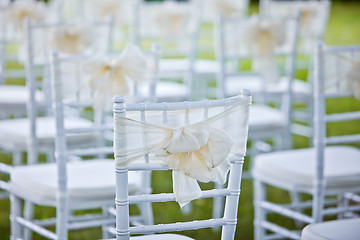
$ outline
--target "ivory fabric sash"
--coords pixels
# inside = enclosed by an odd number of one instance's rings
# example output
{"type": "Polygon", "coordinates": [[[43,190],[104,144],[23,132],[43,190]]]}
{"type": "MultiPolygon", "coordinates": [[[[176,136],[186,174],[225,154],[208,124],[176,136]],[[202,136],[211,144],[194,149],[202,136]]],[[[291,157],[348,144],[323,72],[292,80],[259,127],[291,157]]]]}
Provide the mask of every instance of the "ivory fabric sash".
{"type": "Polygon", "coordinates": [[[321,91],[328,93],[335,93],[339,92],[348,94],[349,93],[353,95],[356,99],[360,99],[360,62],[359,53],[353,53],[349,52],[347,53],[332,53],[324,54],[323,59],[324,63],[323,64],[322,76],[323,80],[322,87],[321,91]]]}
{"type": "Polygon", "coordinates": [[[245,118],[247,111],[245,110],[249,103],[249,98],[236,104],[216,115],[199,122],[173,128],[150,123],[146,123],[132,119],[115,115],[115,135],[114,148],[116,165],[119,166],[129,163],[148,154],[153,154],[153,157],[160,160],[172,170],[173,182],[173,191],[178,203],[182,207],[191,201],[201,196],[201,190],[197,181],[205,182],[214,181],[225,184],[230,165],[227,157],[230,152],[234,152],[233,147],[236,141],[228,131],[241,131],[240,138],[247,139],[247,129],[246,124],[242,124],[243,120],[235,117],[238,113],[241,118],[245,118]],[[221,124],[230,128],[226,131],[220,127],[221,124]],[[241,113],[240,109],[244,109],[241,113]]]}
{"type": "Polygon", "coordinates": [[[57,49],[64,53],[75,54],[83,54],[94,42],[94,37],[91,28],[84,25],[75,25],[73,26],[68,26],[60,28],[55,30],[50,37],[50,45],[53,49],[57,49]]]}
{"type": "Polygon", "coordinates": [[[28,18],[35,23],[43,21],[45,19],[47,11],[46,6],[43,2],[32,1],[28,0],[18,0],[14,2],[13,2],[10,7],[8,11],[8,15],[11,22],[12,20],[21,30],[23,25],[23,19],[28,18]]]}
{"type": "Polygon", "coordinates": [[[94,108],[99,109],[104,109],[105,106],[112,106],[107,103],[116,95],[127,95],[129,92],[129,85],[140,83],[145,77],[147,61],[145,56],[138,46],[129,44],[123,51],[120,56],[109,57],[103,56],[97,56],[89,60],[84,66],[84,72],[88,79],[88,82],[91,90],[94,94],[93,103],[94,108]]]}
{"type": "Polygon", "coordinates": [[[180,4],[175,1],[167,1],[161,5],[154,13],[154,18],[155,22],[158,26],[161,33],[164,37],[172,39],[177,37],[183,33],[188,31],[188,23],[191,16],[191,9],[189,4],[180,4]]]}
{"type": "Polygon", "coordinates": [[[262,19],[258,17],[253,17],[245,24],[249,24],[244,28],[244,31],[240,34],[246,46],[249,46],[249,49],[252,56],[254,56],[255,64],[255,70],[257,70],[265,81],[265,83],[277,82],[279,80],[278,71],[278,67],[276,62],[275,53],[275,49],[279,47],[285,43],[286,39],[286,34],[285,30],[286,28],[282,21],[262,19]]]}

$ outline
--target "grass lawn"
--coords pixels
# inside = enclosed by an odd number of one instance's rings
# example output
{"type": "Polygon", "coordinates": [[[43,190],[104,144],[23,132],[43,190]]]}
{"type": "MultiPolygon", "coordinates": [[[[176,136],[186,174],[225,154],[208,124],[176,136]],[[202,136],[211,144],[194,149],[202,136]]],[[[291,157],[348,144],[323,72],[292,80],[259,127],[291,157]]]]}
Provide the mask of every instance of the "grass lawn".
{"type": "MultiPolygon", "coordinates": [[[[360,44],[360,4],[357,2],[333,2],[326,38],[326,43],[330,45],[341,45],[360,44]]],[[[212,206],[211,200],[203,199],[194,201],[193,208],[191,215],[183,214],[176,203],[160,204],[154,204],[155,222],[168,222],[188,219],[194,216],[200,219],[210,217],[212,206]]],[[[243,180],[238,216],[238,222],[236,235],[236,239],[253,239],[253,228],[252,224],[253,218],[252,193],[252,182],[249,180],[243,180]]],[[[9,239],[10,230],[9,215],[9,208],[10,210],[9,199],[0,200],[0,239],[9,239]]],[[[153,176],[153,184],[156,185],[155,191],[165,190],[170,192],[172,187],[170,173],[160,174],[155,173],[153,176]]],[[[360,110],[360,102],[353,99],[344,99],[344,100],[331,103],[331,107],[328,111],[335,112],[341,109],[360,110]]],[[[101,238],[101,229],[86,229],[70,233],[70,239],[96,239],[101,238]]],[[[186,234],[196,239],[202,240],[205,239],[220,239],[220,231],[204,230],[187,232],[186,234]]],[[[360,132],[360,124],[358,121],[349,123],[345,126],[333,125],[329,126],[329,133],[335,135],[342,131],[356,131],[360,132]]],[[[282,192],[275,189],[271,189],[271,198],[277,199],[283,202],[288,201],[288,196],[282,192]]],[[[54,209],[36,208],[36,217],[54,215],[54,209]]],[[[306,147],[306,142],[303,138],[295,137],[295,148],[306,147]]],[[[11,161],[10,156],[1,153],[1,161],[11,161]]],[[[297,76],[304,79],[306,78],[306,72],[298,72],[297,76]]],[[[257,8],[254,4],[251,9],[251,12],[256,12],[257,8]]],[[[280,217],[274,216],[276,221],[283,221],[280,217]]],[[[34,239],[44,239],[35,234],[34,239]]],[[[288,226],[293,226],[291,220],[288,226]]]]}

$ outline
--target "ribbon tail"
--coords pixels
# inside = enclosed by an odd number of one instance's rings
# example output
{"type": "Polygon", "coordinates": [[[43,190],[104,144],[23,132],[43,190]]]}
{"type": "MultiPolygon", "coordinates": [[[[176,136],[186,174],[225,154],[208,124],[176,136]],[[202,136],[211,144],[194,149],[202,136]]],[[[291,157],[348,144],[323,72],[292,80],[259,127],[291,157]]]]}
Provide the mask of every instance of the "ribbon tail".
{"type": "Polygon", "coordinates": [[[193,178],[186,175],[182,172],[177,170],[173,170],[172,174],[173,180],[173,191],[175,195],[176,199],[176,200],[179,204],[181,208],[183,207],[191,201],[200,197],[202,194],[201,190],[196,179],[193,178]]]}

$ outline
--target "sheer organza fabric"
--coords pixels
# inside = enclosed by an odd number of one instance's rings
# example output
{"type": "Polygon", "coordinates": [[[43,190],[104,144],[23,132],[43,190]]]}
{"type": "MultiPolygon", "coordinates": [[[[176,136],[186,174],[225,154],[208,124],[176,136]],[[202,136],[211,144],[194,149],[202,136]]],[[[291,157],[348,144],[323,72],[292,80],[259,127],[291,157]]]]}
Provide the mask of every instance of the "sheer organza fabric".
{"type": "MultiPolygon", "coordinates": [[[[109,38],[108,39],[110,29],[108,24],[103,23],[99,25],[90,26],[89,24],[82,22],[77,22],[79,23],[68,25],[49,24],[44,27],[38,26],[33,27],[31,31],[32,43],[32,47],[31,45],[33,61],[35,65],[43,65],[49,62],[50,56],[50,52],[53,50],[58,50],[62,55],[77,54],[92,54],[102,52],[108,52],[109,38]]],[[[26,39],[23,38],[20,45],[19,54],[19,60],[24,63],[26,62],[28,51],[26,47],[26,39]]]]}
{"type": "Polygon", "coordinates": [[[138,33],[140,36],[141,40],[147,40],[159,42],[167,50],[162,53],[163,56],[180,56],[187,55],[188,50],[192,44],[189,37],[197,31],[198,25],[198,15],[199,17],[196,1],[190,2],[164,1],[164,3],[160,2],[153,2],[141,3],[138,10],[139,18],[139,26],[138,33]]]}
{"type": "Polygon", "coordinates": [[[266,5],[266,9],[264,9],[267,15],[275,17],[286,18],[291,17],[295,17],[299,15],[300,19],[300,33],[303,37],[308,38],[318,38],[322,37],[326,28],[327,20],[327,10],[323,3],[324,2],[311,0],[312,1],[293,1],[283,2],[271,1],[271,4],[266,5]]]}
{"type": "Polygon", "coordinates": [[[278,18],[269,18],[258,16],[253,16],[248,18],[229,18],[224,22],[225,40],[224,46],[225,54],[230,58],[236,58],[239,56],[246,58],[250,57],[254,59],[253,69],[259,73],[265,81],[265,83],[273,83],[279,81],[279,73],[278,64],[276,58],[276,54],[281,53],[287,53],[292,47],[294,40],[296,28],[296,22],[293,18],[286,21],[278,18]],[[236,33],[234,33],[234,29],[236,29],[236,33]]]}
{"type": "Polygon", "coordinates": [[[250,101],[250,97],[245,97],[227,107],[211,107],[204,109],[193,109],[173,111],[167,111],[165,119],[168,124],[163,123],[164,115],[163,111],[146,112],[146,122],[140,121],[143,117],[141,112],[129,112],[126,118],[115,114],[115,133],[114,146],[116,165],[120,166],[138,160],[149,153],[150,161],[160,161],[169,168],[173,170],[173,189],[177,202],[182,206],[201,196],[201,190],[197,181],[205,182],[214,181],[224,184],[230,166],[228,158],[229,154],[244,155],[246,150],[248,108],[250,101]],[[204,118],[206,112],[208,117],[204,118]]]}
{"type": "Polygon", "coordinates": [[[96,54],[88,56],[82,56],[62,58],[57,63],[57,75],[61,82],[62,87],[60,96],[67,101],[73,101],[87,105],[91,105],[95,110],[111,111],[112,107],[112,100],[115,95],[121,95],[125,96],[127,102],[132,103],[136,101],[135,91],[135,87],[142,85],[149,86],[154,79],[156,72],[154,66],[155,56],[150,52],[144,52],[137,45],[128,44],[120,54],[96,54]]]}
{"type": "Polygon", "coordinates": [[[332,52],[328,53],[325,52],[323,56],[323,64],[322,68],[326,71],[321,72],[321,76],[324,80],[324,85],[319,87],[322,92],[326,94],[338,93],[349,94],[353,95],[355,98],[360,99],[360,51],[356,52],[343,53],[336,53],[332,52]]]}

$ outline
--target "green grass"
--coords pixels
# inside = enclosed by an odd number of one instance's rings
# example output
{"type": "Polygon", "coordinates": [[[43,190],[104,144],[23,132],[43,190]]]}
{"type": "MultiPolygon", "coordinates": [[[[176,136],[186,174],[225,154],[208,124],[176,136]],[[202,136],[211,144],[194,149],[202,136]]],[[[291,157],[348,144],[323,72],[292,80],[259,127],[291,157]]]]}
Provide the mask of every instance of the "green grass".
{"type": "MultiPolygon", "coordinates": [[[[360,5],[356,2],[333,2],[328,29],[325,40],[327,44],[334,45],[339,45],[360,44],[360,5]]],[[[192,215],[183,214],[176,203],[158,204],[154,204],[155,222],[169,222],[189,219],[194,216],[201,219],[211,216],[212,203],[211,200],[203,199],[194,201],[192,215]]],[[[236,235],[236,239],[253,239],[253,228],[252,224],[253,218],[252,193],[252,182],[249,180],[243,180],[238,215],[238,221],[236,235]]],[[[9,239],[10,226],[9,221],[9,200],[0,200],[0,239],[9,239]]],[[[330,102],[329,112],[336,112],[345,110],[360,110],[360,102],[353,99],[343,99],[342,101],[330,102]]],[[[170,192],[171,190],[171,178],[169,173],[154,173],[152,181],[154,185],[154,191],[164,190],[170,192]]],[[[352,121],[342,125],[334,124],[329,125],[328,134],[335,135],[346,132],[360,131],[360,126],[359,121],[352,121]]],[[[101,233],[100,229],[87,229],[78,231],[71,232],[70,239],[96,239],[101,238],[101,233]]],[[[206,229],[199,231],[190,231],[185,234],[197,239],[201,240],[206,239],[219,239],[220,232],[206,229]]],[[[285,193],[277,189],[269,189],[271,199],[277,200],[283,202],[289,201],[289,196],[285,193]]],[[[43,218],[46,216],[54,216],[54,209],[48,208],[36,208],[36,217],[43,218]]],[[[295,147],[306,147],[307,143],[306,139],[299,137],[294,138],[295,147]]],[[[2,161],[11,162],[10,156],[1,153],[0,157],[2,161]]],[[[306,79],[306,71],[298,71],[297,78],[306,79]]],[[[285,222],[281,217],[274,215],[269,216],[275,221],[285,222]]],[[[258,11],[254,4],[251,8],[252,14],[258,11]]],[[[287,221],[288,227],[293,227],[293,222],[287,221]]],[[[39,236],[35,235],[34,239],[44,239],[39,236]]],[[[17,64],[9,67],[18,67],[17,64]]],[[[204,56],[208,58],[213,56],[204,56]]],[[[249,161],[246,161],[247,166],[249,161]]]]}

